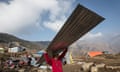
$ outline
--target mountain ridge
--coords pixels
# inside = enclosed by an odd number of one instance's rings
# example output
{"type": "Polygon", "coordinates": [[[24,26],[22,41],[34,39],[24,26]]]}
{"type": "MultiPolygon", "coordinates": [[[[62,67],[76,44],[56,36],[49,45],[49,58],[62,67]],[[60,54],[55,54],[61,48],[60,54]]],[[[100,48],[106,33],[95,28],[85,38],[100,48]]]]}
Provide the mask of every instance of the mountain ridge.
{"type": "Polygon", "coordinates": [[[41,50],[41,49],[46,47],[46,45],[43,45],[40,40],[39,43],[37,43],[33,41],[29,41],[21,39],[13,35],[6,33],[0,33],[0,43],[6,43],[7,44],[11,42],[18,42],[23,46],[28,48],[29,49],[34,49],[41,50]]]}
{"type": "MultiPolygon", "coordinates": [[[[120,45],[120,41],[119,43],[120,39],[120,35],[119,35],[109,38],[104,39],[106,38],[95,38],[93,39],[92,37],[92,40],[88,39],[89,40],[79,40],[71,45],[70,47],[72,48],[71,50],[73,51],[71,52],[75,54],[76,53],[80,55],[84,54],[83,55],[89,51],[109,51],[111,53],[120,53],[120,47],[119,49],[120,45]],[[110,41],[105,41],[108,39],[110,41]]],[[[10,42],[16,42],[14,41],[18,42],[23,46],[27,47],[29,49],[33,49],[40,50],[46,48],[47,48],[50,43],[50,41],[29,41],[21,39],[13,35],[5,33],[0,33],[0,43],[4,43],[8,44],[10,42]]]]}

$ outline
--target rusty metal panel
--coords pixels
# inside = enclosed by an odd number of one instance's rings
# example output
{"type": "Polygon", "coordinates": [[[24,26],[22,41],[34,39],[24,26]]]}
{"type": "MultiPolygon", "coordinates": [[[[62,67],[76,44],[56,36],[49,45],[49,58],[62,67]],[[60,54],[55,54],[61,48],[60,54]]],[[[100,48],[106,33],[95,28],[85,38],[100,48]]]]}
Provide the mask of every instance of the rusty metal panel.
{"type": "Polygon", "coordinates": [[[58,53],[63,50],[63,48],[67,47],[69,46],[85,34],[97,25],[105,19],[103,17],[88,9],[81,5],[78,5],[71,15],[65,23],[61,29],[55,37],[50,44],[47,49],[48,50],[48,54],[51,55],[57,53],[58,53]]]}
{"type": "Polygon", "coordinates": [[[61,48],[66,47],[67,47],[73,43],[89,31],[97,25],[102,21],[104,20],[104,18],[92,11],[80,5],[78,5],[74,11],[65,23],[64,25],[58,33],[50,44],[48,48],[48,50],[57,51],[59,51],[61,48]]]}

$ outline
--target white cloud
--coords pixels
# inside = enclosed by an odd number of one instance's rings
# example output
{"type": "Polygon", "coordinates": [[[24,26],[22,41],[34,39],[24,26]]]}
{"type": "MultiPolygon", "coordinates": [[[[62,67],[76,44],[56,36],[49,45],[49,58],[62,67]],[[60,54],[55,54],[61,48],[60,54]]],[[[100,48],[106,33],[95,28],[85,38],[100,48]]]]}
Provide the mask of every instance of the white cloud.
{"type": "Polygon", "coordinates": [[[37,20],[43,18],[41,17],[42,15],[45,11],[49,11],[50,13],[49,17],[48,15],[49,21],[46,21],[42,24],[46,24],[44,26],[51,29],[56,31],[56,30],[60,29],[60,28],[63,24],[65,20],[65,13],[69,10],[71,6],[73,1],[71,0],[13,0],[9,5],[2,3],[0,3],[0,32],[14,33],[22,31],[22,29],[27,27],[30,26],[36,27],[37,21],[37,20]]]}
{"type": "Polygon", "coordinates": [[[45,22],[44,26],[51,29],[52,30],[58,32],[61,28],[63,25],[66,19],[63,18],[63,19],[52,21],[45,22]]]}
{"type": "Polygon", "coordinates": [[[92,33],[88,33],[79,40],[85,40],[97,38],[102,37],[104,35],[100,32],[94,34],[92,33]]]}
{"type": "Polygon", "coordinates": [[[13,1],[10,5],[6,5],[6,4],[1,7],[0,8],[0,31],[3,32],[9,32],[7,33],[11,32],[15,32],[19,30],[19,29],[23,29],[22,28],[27,26],[30,25],[35,22],[35,21],[38,17],[38,15],[35,10],[34,12],[33,9],[28,6],[30,5],[26,3],[25,4],[23,0],[17,0],[13,1]]]}
{"type": "Polygon", "coordinates": [[[62,1],[64,0],[59,0],[58,4],[59,3],[56,7],[51,8],[50,13],[51,13],[49,18],[50,20],[51,21],[44,22],[44,26],[52,30],[57,32],[58,31],[59,31],[61,27],[62,27],[66,20],[65,14],[68,14],[72,8],[71,9],[72,3],[75,1],[73,0],[66,0],[62,1]]]}

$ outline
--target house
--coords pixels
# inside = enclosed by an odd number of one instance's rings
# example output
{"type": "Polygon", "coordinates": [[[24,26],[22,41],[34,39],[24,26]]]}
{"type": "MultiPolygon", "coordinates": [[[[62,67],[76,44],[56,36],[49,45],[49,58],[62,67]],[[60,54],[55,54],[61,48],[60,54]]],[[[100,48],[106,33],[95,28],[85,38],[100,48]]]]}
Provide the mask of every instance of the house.
{"type": "Polygon", "coordinates": [[[0,48],[0,53],[4,53],[4,48],[0,48]]]}

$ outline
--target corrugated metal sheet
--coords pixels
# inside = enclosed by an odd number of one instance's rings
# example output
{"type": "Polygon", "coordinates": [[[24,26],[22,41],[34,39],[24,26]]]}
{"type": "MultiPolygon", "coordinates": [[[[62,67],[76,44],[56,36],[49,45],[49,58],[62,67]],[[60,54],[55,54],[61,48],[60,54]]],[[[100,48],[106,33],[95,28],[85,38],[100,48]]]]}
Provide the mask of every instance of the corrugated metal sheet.
{"type": "Polygon", "coordinates": [[[97,25],[102,21],[105,19],[101,16],[90,10],[86,8],[81,5],[78,5],[71,15],[65,23],[64,25],[58,33],[50,44],[47,49],[48,50],[48,54],[52,56],[53,54],[61,52],[63,49],[63,48],[67,47],[73,43],[89,31],[97,25]]]}

